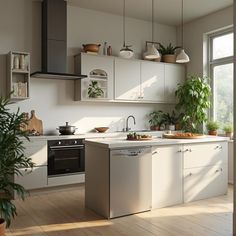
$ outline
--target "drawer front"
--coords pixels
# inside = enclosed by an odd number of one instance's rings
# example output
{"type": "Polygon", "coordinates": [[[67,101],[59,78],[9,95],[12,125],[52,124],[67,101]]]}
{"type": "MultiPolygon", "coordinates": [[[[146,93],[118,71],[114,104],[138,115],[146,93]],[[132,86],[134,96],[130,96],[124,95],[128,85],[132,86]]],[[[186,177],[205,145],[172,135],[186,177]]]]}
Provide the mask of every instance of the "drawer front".
{"type": "Polygon", "coordinates": [[[21,185],[26,189],[28,190],[33,189],[42,188],[47,186],[47,166],[44,166],[40,167],[34,167],[31,173],[31,169],[26,169],[22,168],[20,171],[22,174],[22,176],[19,176],[15,175],[15,183],[17,183],[21,185]]]}
{"type": "Polygon", "coordinates": [[[227,185],[228,174],[227,165],[223,164],[225,165],[217,165],[208,167],[188,169],[184,170],[184,202],[188,202],[203,199],[217,196],[225,194],[227,191],[228,183],[227,185]]]}
{"type": "Polygon", "coordinates": [[[223,164],[228,162],[228,146],[227,142],[215,142],[213,143],[206,143],[198,144],[184,145],[183,149],[184,157],[184,168],[191,168],[207,166],[223,164]]]}
{"type": "Polygon", "coordinates": [[[28,141],[24,141],[25,153],[26,156],[32,158],[32,160],[35,164],[36,166],[40,166],[47,165],[47,141],[45,140],[32,140],[31,138],[30,142],[28,141]]]}

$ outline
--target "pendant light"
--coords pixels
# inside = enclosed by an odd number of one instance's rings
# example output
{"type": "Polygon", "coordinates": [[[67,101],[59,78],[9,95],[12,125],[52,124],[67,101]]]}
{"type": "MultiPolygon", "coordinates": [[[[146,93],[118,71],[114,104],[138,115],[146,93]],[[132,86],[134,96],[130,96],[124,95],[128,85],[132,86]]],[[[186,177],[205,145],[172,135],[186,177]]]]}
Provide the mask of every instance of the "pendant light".
{"type": "Polygon", "coordinates": [[[182,47],[179,54],[177,55],[176,59],[176,63],[188,63],[190,61],[189,56],[185,53],[184,48],[184,29],[183,31],[184,25],[184,0],[182,0],[181,13],[181,37],[182,47]]]}
{"type": "Polygon", "coordinates": [[[125,16],[126,4],[125,0],[123,2],[123,46],[119,53],[120,57],[128,59],[132,58],[134,55],[134,53],[132,49],[129,48],[133,46],[130,45],[126,45],[125,40],[125,35],[126,37],[125,32],[126,31],[125,24],[125,16]]]}
{"type": "Polygon", "coordinates": [[[146,50],[147,50],[143,55],[144,59],[151,60],[155,59],[160,58],[160,54],[157,49],[156,50],[155,44],[159,44],[160,43],[155,43],[154,40],[154,0],[152,0],[152,40],[151,42],[147,41],[146,42],[146,50]],[[148,44],[149,43],[151,44],[148,44]]]}

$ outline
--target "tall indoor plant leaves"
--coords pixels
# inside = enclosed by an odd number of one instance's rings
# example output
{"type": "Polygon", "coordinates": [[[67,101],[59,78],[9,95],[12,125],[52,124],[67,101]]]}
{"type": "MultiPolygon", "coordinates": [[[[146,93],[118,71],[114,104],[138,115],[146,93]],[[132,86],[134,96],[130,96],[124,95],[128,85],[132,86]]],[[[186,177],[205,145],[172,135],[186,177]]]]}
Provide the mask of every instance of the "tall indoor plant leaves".
{"type": "Polygon", "coordinates": [[[195,132],[200,132],[201,127],[203,123],[207,120],[207,110],[210,106],[211,88],[209,84],[209,77],[200,77],[196,75],[191,75],[193,76],[188,76],[187,80],[185,81],[183,85],[179,85],[175,93],[176,97],[178,98],[178,102],[175,108],[183,112],[180,122],[181,122],[181,126],[184,131],[195,132]]]}
{"type": "Polygon", "coordinates": [[[11,220],[16,214],[16,208],[12,200],[12,195],[14,191],[19,198],[24,199],[26,192],[23,186],[18,184],[14,183],[14,175],[22,175],[19,168],[33,168],[33,163],[31,159],[25,156],[24,151],[23,141],[22,137],[28,139],[27,133],[21,129],[22,125],[26,123],[26,119],[23,113],[20,113],[19,108],[16,112],[12,112],[7,108],[10,103],[9,99],[0,98],[0,218],[3,218],[6,222],[7,227],[9,227],[11,220]]]}

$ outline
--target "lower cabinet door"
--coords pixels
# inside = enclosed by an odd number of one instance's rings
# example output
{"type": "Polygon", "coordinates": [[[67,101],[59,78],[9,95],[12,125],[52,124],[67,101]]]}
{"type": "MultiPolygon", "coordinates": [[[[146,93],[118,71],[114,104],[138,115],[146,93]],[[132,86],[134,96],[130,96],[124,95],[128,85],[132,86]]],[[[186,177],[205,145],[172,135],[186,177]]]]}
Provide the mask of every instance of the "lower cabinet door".
{"type": "Polygon", "coordinates": [[[222,195],[227,193],[228,183],[227,185],[228,176],[228,172],[227,165],[216,165],[212,166],[186,169],[184,171],[184,202],[189,202],[202,199],[218,196],[222,195]]]}
{"type": "Polygon", "coordinates": [[[152,152],[152,209],[164,207],[179,204],[183,202],[183,189],[182,185],[183,181],[182,160],[181,147],[180,145],[172,145],[174,146],[153,147],[152,152]]]}
{"type": "Polygon", "coordinates": [[[22,174],[22,176],[16,176],[15,174],[15,183],[17,183],[21,185],[27,190],[33,189],[42,188],[47,186],[47,166],[42,166],[38,167],[34,167],[32,171],[30,170],[32,169],[26,169],[22,168],[20,171],[22,174]]]}

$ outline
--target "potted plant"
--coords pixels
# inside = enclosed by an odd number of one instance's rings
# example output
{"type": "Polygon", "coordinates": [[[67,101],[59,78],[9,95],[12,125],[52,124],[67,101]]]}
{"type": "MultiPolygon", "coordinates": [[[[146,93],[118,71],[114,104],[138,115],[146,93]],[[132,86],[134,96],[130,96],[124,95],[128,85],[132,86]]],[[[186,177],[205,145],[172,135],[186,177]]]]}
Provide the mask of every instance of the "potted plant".
{"type": "Polygon", "coordinates": [[[177,110],[182,111],[182,116],[181,114],[180,121],[181,127],[184,131],[196,133],[200,132],[202,129],[203,122],[207,121],[207,115],[206,111],[210,106],[210,101],[211,89],[208,83],[209,77],[200,77],[196,75],[191,75],[193,76],[188,76],[187,80],[183,84],[178,86],[175,94],[178,100],[176,107],[177,110]]]}
{"type": "Polygon", "coordinates": [[[223,127],[223,129],[227,137],[229,137],[231,140],[233,137],[233,128],[232,124],[229,123],[227,124],[223,127]]]}
{"type": "Polygon", "coordinates": [[[169,113],[168,112],[163,114],[163,121],[166,126],[166,129],[173,131],[175,130],[175,126],[178,120],[178,117],[176,115],[174,109],[171,114],[169,113]]]}
{"type": "Polygon", "coordinates": [[[88,94],[89,98],[94,98],[101,97],[104,93],[104,92],[99,86],[98,81],[91,81],[91,82],[88,87],[88,94]]]}
{"type": "Polygon", "coordinates": [[[10,110],[6,107],[10,104],[9,99],[0,98],[0,160],[0,236],[4,235],[5,227],[10,227],[11,219],[16,216],[16,207],[12,199],[12,194],[15,192],[17,196],[23,200],[25,197],[26,192],[23,186],[18,184],[14,183],[13,176],[16,175],[22,175],[19,169],[22,168],[33,168],[33,163],[31,159],[25,156],[24,151],[23,141],[21,137],[28,139],[27,132],[22,130],[22,124],[26,124],[25,114],[19,112],[19,108],[15,113],[8,111],[10,110]]]}
{"type": "Polygon", "coordinates": [[[148,115],[150,119],[149,118],[150,129],[153,130],[160,130],[160,126],[162,125],[163,121],[163,112],[160,110],[156,111],[151,112],[149,115],[148,115]]]}
{"type": "Polygon", "coordinates": [[[164,45],[160,44],[159,52],[161,53],[162,57],[162,61],[164,62],[171,63],[175,63],[176,61],[176,49],[181,48],[178,46],[174,47],[170,42],[169,44],[166,48],[164,45]]]}
{"type": "Polygon", "coordinates": [[[206,127],[208,131],[208,134],[211,135],[217,135],[217,131],[219,128],[219,123],[216,121],[211,120],[207,122],[206,127]]]}

